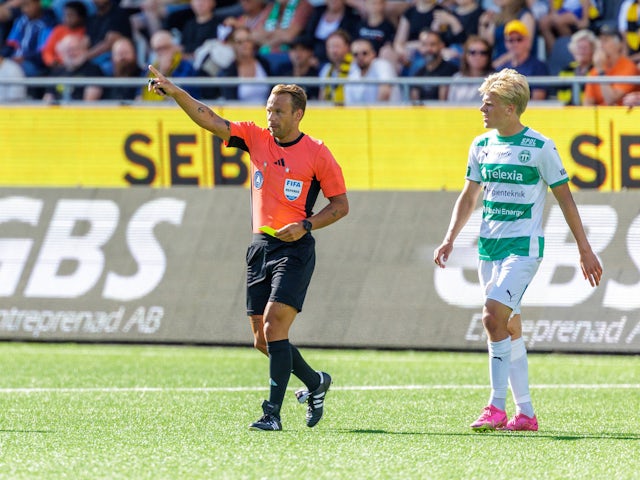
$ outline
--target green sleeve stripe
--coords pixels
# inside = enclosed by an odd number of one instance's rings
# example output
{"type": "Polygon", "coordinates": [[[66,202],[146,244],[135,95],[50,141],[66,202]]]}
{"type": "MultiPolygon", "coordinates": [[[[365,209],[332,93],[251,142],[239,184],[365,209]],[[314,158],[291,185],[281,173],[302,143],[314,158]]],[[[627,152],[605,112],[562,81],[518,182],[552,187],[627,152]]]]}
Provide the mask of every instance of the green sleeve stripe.
{"type": "Polygon", "coordinates": [[[569,178],[568,177],[564,179],[563,179],[560,181],[550,185],[550,188],[554,188],[555,187],[563,184],[569,182],[569,178]]]}

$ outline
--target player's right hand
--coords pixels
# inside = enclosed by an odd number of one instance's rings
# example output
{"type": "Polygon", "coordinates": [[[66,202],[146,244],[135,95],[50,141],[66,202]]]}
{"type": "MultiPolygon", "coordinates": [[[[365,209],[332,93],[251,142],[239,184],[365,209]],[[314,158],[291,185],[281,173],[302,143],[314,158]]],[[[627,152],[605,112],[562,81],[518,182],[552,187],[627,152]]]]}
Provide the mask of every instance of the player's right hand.
{"type": "Polygon", "coordinates": [[[445,242],[434,250],[433,258],[436,265],[441,268],[445,268],[446,266],[445,264],[448,259],[451,252],[453,248],[452,244],[445,242]]]}

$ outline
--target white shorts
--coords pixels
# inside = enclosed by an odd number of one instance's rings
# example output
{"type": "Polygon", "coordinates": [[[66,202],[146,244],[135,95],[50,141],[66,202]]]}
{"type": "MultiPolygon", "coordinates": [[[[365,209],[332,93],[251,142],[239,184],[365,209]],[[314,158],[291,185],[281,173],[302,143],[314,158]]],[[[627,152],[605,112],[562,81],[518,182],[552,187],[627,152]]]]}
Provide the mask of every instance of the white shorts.
{"type": "Polygon", "coordinates": [[[535,275],[543,258],[516,256],[512,255],[500,260],[492,261],[480,260],[478,268],[479,279],[486,299],[491,299],[499,302],[511,308],[513,314],[519,314],[521,301],[525,292],[535,275]]]}

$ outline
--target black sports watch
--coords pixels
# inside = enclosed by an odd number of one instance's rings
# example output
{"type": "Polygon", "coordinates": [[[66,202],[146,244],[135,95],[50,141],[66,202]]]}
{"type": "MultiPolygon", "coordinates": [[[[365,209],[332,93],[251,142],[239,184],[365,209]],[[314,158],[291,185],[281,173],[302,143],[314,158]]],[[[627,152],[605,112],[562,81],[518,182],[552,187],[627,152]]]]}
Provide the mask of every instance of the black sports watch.
{"type": "Polygon", "coordinates": [[[305,230],[310,233],[312,229],[312,224],[309,220],[305,219],[303,221],[302,219],[302,224],[305,230]]]}

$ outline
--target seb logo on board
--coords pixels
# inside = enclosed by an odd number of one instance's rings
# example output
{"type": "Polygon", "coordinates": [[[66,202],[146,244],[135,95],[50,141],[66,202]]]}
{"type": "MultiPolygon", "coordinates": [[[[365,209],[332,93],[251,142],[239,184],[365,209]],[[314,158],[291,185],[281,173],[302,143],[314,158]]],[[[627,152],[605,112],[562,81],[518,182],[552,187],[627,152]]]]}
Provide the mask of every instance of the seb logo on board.
{"type": "MultiPolygon", "coordinates": [[[[0,297],[11,297],[15,294],[30,257],[35,254],[34,263],[25,285],[23,295],[28,298],[78,298],[94,288],[105,272],[105,247],[121,222],[120,209],[114,201],[106,199],[62,199],[57,201],[39,251],[33,252],[34,240],[30,238],[0,238],[0,297]]],[[[154,227],[163,223],[181,225],[186,202],[171,198],[158,198],[150,201],[138,207],[127,222],[125,236],[129,254],[136,267],[126,274],[107,270],[101,292],[103,298],[119,301],[129,301],[141,298],[153,291],[163,279],[167,264],[165,252],[154,234],[154,227]]],[[[0,225],[12,222],[17,222],[35,227],[41,224],[44,200],[26,197],[8,197],[0,199],[0,225]]]]}

